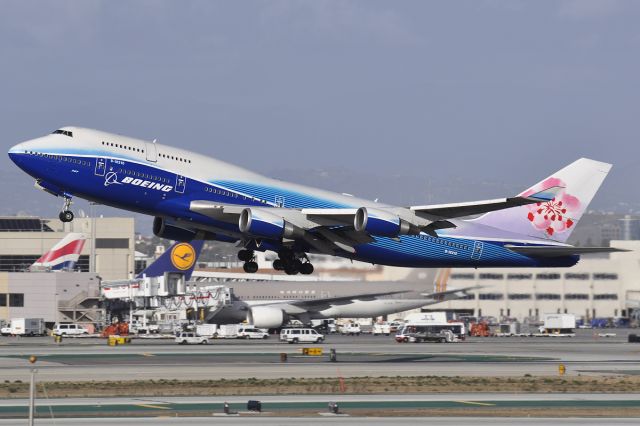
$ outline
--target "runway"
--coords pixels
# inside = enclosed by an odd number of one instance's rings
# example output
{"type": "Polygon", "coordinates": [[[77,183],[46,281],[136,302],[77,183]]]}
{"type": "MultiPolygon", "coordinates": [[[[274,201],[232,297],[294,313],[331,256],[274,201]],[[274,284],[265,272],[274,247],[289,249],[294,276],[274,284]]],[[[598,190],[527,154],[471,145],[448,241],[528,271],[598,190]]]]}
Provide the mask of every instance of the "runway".
{"type": "MultiPolygon", "coordinates": [[[[247,420],[257,417],[287,416],[313,417],[314,421],[328,415],[328,402],[339,403],[339,413],[344,415],[363,416],[377,415],[394,416],[410,413],[421,414],[451,412],[471,416],[485,416],[500,413],[514,413],[525,411],[534,417],[550,411],[560,414],[582,412],[590,414],[607,413],[623,417],[640,411],[640,394],[625,395],[539,394],[535,395],[473,394],[458,393],[445,395],[423,394],[392,395],[288,396],[259,396],[203,398],[118,398],[91,399],[73,398],[46,400],[38,400],[36,415],[40,418],[53,417],[58,419],[76,417],[86,418],[95,417],[135,417],[174,418],[189,416],[205,416],[234,421],[223,414],[223,403],[229,403],[231,412],[247,420]],[[246,412],[246,402],[252,398],[262,402],[262,413],[246,412]]],[[[0,418],[25,418],[27,411],[27,400],[5,400],[0,402],[0,418]]]]}
{"type": "Polygon", "coordinates": [[[640,374],[640,344],[627,343],[624,331],[615,337],[598,339],[590,330],[581,330],[576,338],[472,338],[463,343],[449,344],[398,344],[389,336],[329,336],[326,343],[319,345],[326,352],[320,357],[303,356],[300,351],[302,346],[279,343],[273,335],[268,341],[218,340],[209,345],[187,346],[177,345],[170,340],[151,340],[137,339],[130,345],[110,347],[102,339],[65,339],[61,345],[54,344],[51,338],[0,338],[0,374],[6,380],[26,380],[28,373],[28,355],[37,355],[38,380],[61,381],[114,380],[114,367],[118,367],[118,378],[183,380],[256,378],[265,379],[286,377],[307,378],[330,377],[361,377],[434,375],[447,376],[521,376],[527,374],[542,376],[556,375],[560,363],[566,366],[568,375],[585,375],[640,374]],[[330,363],[327,354],[330,349],[336,349],[338,362],[330,363]],[[287,363],[280,362],[280,353],[287,353],[287,363]]]}
{"type": "MultiPolygon", "coordinates": [[[[189,417],[185,418],[163,417],[155,417],[153,418],[104,418],[100,419],[90,418],[65,419],[65,425],[84,425],[89,422],[93,425],[99,426],[116,425],[120,426],[135,425],[173,425],[210,426],[213,422],[217,425],[253,425],[276,426],[300,426],[301,418],[271,417],[226,417],[189,417]]],[[[542,418],[516,417],[505,418],[495,417],[477,417],[472,419],[474,425],[482,426],[486,425],[513,426],[525,425],[548,426],[561,425],[565,426],[610,425],[636,425],[638,420],[634,418],[542,418]]],[[[312,425],[338,425],[353,426],[388,425],[391,420],[387,417],[368,417],[364,418],[354,417],[315,417],[312,425]]],[[[430,417],[426,418],[404,417],[393,417],[393,425],[427,425],[468,426],[470,422],[469,417],[430,417]]],[[[25,425],[25,420],[0,420],[0,426],[21,426],[25,425]]],[[[43,419],[38,419],[38,425],[59,425],[61,420],[43,419]]]]}

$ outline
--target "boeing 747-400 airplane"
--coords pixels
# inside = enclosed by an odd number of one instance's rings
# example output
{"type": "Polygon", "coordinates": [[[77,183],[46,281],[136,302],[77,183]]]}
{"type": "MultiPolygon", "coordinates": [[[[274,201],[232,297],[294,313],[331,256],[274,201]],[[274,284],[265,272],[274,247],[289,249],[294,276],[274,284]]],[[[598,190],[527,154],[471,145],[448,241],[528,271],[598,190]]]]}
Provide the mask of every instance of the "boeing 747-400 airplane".
{"type": "Polygon", "coordinates": [[[611,168],[610,164],[581,158],[516,196],[506,198],[462,203],[398,207],[272,179],[203,155],[161,144],[85,128],[63,127],[48,135],[17,144],[9,150],[9,156],[18,166],[35,179],[37,187],[65,200],[59,217],[64,223],[74,219],[70,207],[74,197],[154,216],[153,231],[157,236],[174,240],[211,239],[242,245],[238,255],[246,272],[257,272],[254,251],[274,250],[279,256],[272,266],[289,274],[314,272],[306,253],[322,253],[378,264],[409,267],[464,267],[571,266],[578,262],[580,254],[616,250],[608,247],[576,247],[566,244],[567,239],[611,168]]]}

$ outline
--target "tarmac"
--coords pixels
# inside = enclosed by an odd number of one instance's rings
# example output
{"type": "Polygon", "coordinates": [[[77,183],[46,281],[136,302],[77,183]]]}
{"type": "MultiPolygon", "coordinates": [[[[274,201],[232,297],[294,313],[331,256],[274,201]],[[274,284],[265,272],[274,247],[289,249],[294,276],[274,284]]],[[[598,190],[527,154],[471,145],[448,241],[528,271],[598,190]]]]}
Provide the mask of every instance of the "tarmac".
{"type": "Polygon", "coordinates": [[[322,356],[306,356],[301,353],[302,346],[277,342],[277,335],[263,341],[215,340],[210,345],[179,346],[169,339],[136,339],[129,345],[109,347],[104,339],[66,339],[60,344],[55,344],[52,338],[0,338],[0,376],[5,380],[27,380],[29,372],[28,356],[37,355],[38,380],[53,381],[112,380],[124,377],[131,379],[168,379],[187,380],[224,378],[231,379],[251,378],[266,379],[274,378],[361,377],[434,375],[449,376],[521,376],[525,374],[545,376],[557,374],[559,364],[565,364],[568,375],[583,375],[640,374],[640,344],[627,343],[628,330],[616,330],[616,337],[599,337],[592,330],[581,330],[574,338],[530,337],[470,338],[464,342],[447,344],[424,343],[420,344],[400,344],[395,342],[392,336],[328,336],[327,341],[320,345],[303,345],[321,347],[324,352],[322,356]],[[329,349],[336,349],[338,362],[329,362],[329,349]],[[287,353],[287,363],[280,362],[280,353],[287,353]],[[117,377],[113,376],[117,366],[117,377]]]}
{"type": "MultiPolygon", "coordinates": [[[[640,344],[626,342],[628,334],[636,330],[613,330],[616,336],[598,337],[601,331],[579,330],[574,338],[528,337],[470,338],[461,343],[443,344],[399,344],[390,336],[329,336],[322,345],[293,345],[279,342],[276,335],[266,340],[215,340],[208,345],[186,346],[175,344],[172,339],[135,339],[128,345],[109,347],[103,338],[68,338],[57,344],[51,337],[33,338],[0,338],[0,377],[7,381],[28,381],[30,366],[28,356],[37,355],[37,381],[67,381],[157,379],[198,380],[205,379],[349,377],[410,376],[428,375],[445,376],[556,376],[560,364],[566,365],[566,375],[640,375],[640,344]],[[302,347],[317,347],[323,348],[323,356],[303,356],[302,347]],[[330,362],[328,355],[329,349],[335,349],[338,362],[330,362]],[[282,353],[288,354],[286,363],[279,360],[282,353]]],[[[468,425],[470,415],[478,425],[547,424],[585,425],[594,424],[637,424],[637,418],[627,418],[640,410],[640,394],[498,394],[345,395],[270,396],[153,398],[89,398],[38,399],[38,424],[93,424],[97,425],[156,424],[227,424],[298,425],[302,416],[311,417],[313,424],[388,424],[390,412],[397,425],[423,423],[453,425],[468,425]],[[246,413],[246,403],[250,398],[263,401],[263,414],[246,413]],[[336,399],[346,417],[331,417],[326,405],[336,399]],[[549,413],[551,418],[501,417],[519,413],[549,413]],[[222,404],[226,401],[241,417],[222,415],[222,404]],[[554,417],[558,412],[580,417],[582,412],[592,413],[583,418],[554,417]],[[615,418],[587,418],[594,413],[615,418]],[[450,417],[438,417],[446,412],[450,417]]],[[[0,425],[24,424],[27,401],[16,399],[0,400],[0,425]]]]}

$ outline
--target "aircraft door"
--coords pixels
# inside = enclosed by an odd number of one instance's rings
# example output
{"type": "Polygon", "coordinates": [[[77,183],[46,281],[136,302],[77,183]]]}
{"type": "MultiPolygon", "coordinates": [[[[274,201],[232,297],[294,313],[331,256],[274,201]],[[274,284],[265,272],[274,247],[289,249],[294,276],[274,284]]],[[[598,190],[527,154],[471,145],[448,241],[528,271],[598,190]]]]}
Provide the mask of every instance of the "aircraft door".
{"type": "Polygon", "coordinates": [[[157,162],[157,148],[156,146],[155,141],[151,143],[147,142],[145,143],[146,147],[145,151],[146,155],[146,160],[152,162],[157,162]]]}
{"type": "Polygon", "coordinates": [[[104,158],[96,158],[95,170],[94,172],[96,176],[105,176],[106,168],[106,159],[104,158]]]}
{"type": "Polygon", "coordinates": [[[474,244],[473,252],[472,253],[471,258],[475,260],[479,260],[482,254],[483,248],[483,242],[479,241],[475,241],[474,244]]]}
{"type": "Polygon", "coordinates": [[[178,193],[183,193],[185,192],[186,184],[186,179],[184,176],[180,175],[176,175],[176,180],[175,191],[178,193]]]}

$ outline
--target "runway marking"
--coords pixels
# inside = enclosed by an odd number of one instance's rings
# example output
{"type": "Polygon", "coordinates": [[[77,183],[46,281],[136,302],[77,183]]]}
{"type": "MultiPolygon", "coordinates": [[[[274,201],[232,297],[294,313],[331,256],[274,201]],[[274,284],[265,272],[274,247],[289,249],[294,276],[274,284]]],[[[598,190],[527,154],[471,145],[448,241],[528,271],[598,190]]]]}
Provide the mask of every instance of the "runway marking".
{"type": "Polygon", "coordinates": [[[487,403],[478,402],[470,401],[453,401],[455,402],[463,404],[477,405],[484,406],[494,406],[497,404],[487,403]]]}
{"type": "Polygon", "coordinates": [[[153,357],[156,355],[149,353],[143,353],[139,355],[141,355],[142,356],[149,357],[153,357]]]}
{"type": "Polygon", "coordinates": [[[135,405],[140,407],[158,409],[167,410],[171,410],[171,408],[169,407],[161,406],[157,405],[145,404],[135,404],[135,405]]]}

